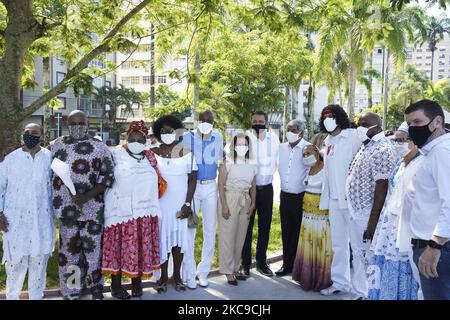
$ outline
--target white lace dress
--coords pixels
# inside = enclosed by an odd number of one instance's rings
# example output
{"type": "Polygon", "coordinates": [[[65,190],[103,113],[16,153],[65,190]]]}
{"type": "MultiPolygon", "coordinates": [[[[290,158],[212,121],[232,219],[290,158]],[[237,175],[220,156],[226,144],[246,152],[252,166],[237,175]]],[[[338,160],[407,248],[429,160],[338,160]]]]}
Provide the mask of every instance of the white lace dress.
{"type": "Polygon", "coordinates": [[[42,149],[34,157],[20,148],[8,155],[0,165],[0,212],[3,211],[9,224],[8,232],[3,233],[3,256],[2,263],[18,264],[24,256],[36,257],[52,253],[54,248],[55,230],[52,205],[51,170],[51,153],[46,149],[42,149]]]}

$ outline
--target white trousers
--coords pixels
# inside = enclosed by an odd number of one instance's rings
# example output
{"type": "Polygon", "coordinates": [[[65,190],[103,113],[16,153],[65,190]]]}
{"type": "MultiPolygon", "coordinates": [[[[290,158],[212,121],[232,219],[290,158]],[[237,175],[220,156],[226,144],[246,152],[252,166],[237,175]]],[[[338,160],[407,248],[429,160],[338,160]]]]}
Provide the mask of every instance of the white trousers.
{"type": "Polygon", "coordinates": [[[365,257],[366,253],[370,247],[370,241],[363,242],[363,235],[367,227],[369,216],[365,216],[367,217],[350,218],[350,240],[353,256],[353,266],[352,293],[361,297],[367,298],[368,294],[368,284],[366,270],[365,257]]]}
{"type": "Polygon", "coordinates": [[[7,276],[6,287],[6,296],[7,300],[19,300],[25,277],[28,270],[28,294],[30,300],[40,300],[43,298],[43,294],[46,284],[46,272],[49,255],[41,255],[37,257],[24,256],[18,264],[11,264],[6,261],[5,266],[7,276]]]}
{"type": "Polygon", "coordinates": [[[331,233],[331,243],[333,252],[333,256],[331,268],[331,279],[333,283],[333,286],[342,291],[350,292],[351,286],[350,263],[350,223],[350,214],[348,209],[339,209],[339,201],[330,199],[329,212],[329,217],[331,233]]]}
{"type": "Polygon", "coordinates": [[[215,183],[203,184],[197,183],[196,190],[194,196],[194,208],[197,214],[202,210],[203,240],[201,261],[196,267],[194,252],[196,232],[196,229],[188,229],[188,240],[189,250],[185,254],[183,260],[183,280],[187,282],[194,281],[197,275],[206,278],[210,271],[214,256],[215,247],[217,212],[218,199],[217,184],[215,183]]]}

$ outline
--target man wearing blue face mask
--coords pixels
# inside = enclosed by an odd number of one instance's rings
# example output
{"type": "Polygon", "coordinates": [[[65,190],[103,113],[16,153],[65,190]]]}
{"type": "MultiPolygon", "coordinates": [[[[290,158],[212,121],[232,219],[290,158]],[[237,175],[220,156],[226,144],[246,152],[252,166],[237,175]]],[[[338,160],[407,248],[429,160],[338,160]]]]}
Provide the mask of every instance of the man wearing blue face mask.
{"type": "Polygon", "coordinates": [[[412,104],[405,110],[406,118],[409,128],[409,134],[414,144],[418,146],[425,157],[423,164],[417,171],[414,184],[415,190],[415,197],[412,205],[410,227],[412,236],[413,258],[420,271],[420,279],[424,300],[450,300],[450,181],[449,177],[450,167],[450,135],[444,130],[445,116],[441,107],[438,103],[428,100],[423,100],[412,104]]]}
{"type": "Polygon", "coordinates": [[[30,300],[38,300],[42,299],[46,281],[46,270],[48,259],[54,248],[54,237],[55,227],[53,221],[51,178],[51,152],[39,146],[43,136],[42,126],[35,124],[28,124],[25,128],[23,134],[23,146],[6,156],[5,160],[0,165],[0,230],[3,234],[3,257],[2,261],[5,265],[7,277],[6,284],[6,296],[8,300],[15,300],[19,299],[25,277],[28,271],[28,292],[30,300]]]}
{"type": "Polygon", "coordinates": [[[111,151],[105,144],[88,137],[88,120],[86,114],[79,110],[75,110],[69,114],[68,119],[69,135],[60,137],[51,143],[52,156],[66,163],[70,169],[70,175],[76,190],[76,195],[72,195],[69,190],[56,174],[53,178],[53,207],[59,219],[60,247],[59,254],[60,290],[65,299],[79,299],[85,284],[90,291],[94,300],[103,300],[103,278],[101,274],[101,243],[103,231],[104,215],[104,193],[106,189],[111,187],[114,181],[114,166],[111,151]],[[85,283],[88,278],[89,282],[85,283]]]}
{"type": "Polygon", "coordinates": [[[351,164],[346,184],[346,195],[348,200],[350,215],[350,241],[353,253],[354,278],[353,289],[354,298],[360,300],[368,297],[368,289],[365,266],[365,254],[373,237],[386,197],[388,189],[388,179],[391,172],[398,161],[398,157],[392,144],[385,136],[381,128],[382,122],[380,117],[374,113],[369,112],[362,115],[357,129],[358,135],[363,144],[351,164]]]}

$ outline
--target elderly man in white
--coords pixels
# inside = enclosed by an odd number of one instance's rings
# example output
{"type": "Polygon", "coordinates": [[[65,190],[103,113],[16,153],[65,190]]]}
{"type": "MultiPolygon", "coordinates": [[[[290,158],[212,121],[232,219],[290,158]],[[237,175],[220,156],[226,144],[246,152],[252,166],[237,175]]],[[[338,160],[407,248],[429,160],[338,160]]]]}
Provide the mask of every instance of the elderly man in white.
{"type": "Polygon", "coordinates": [[[282,235],[283,259],[283,264],[281,268],[274,273],[278,276],[284,276],[292,273],[292,271],[296,255],[303,211],[302,211],[305,188],[305,180],[309,171],[310,167],[304,163],[302,152],[305,146],[311,144],[303,139],[304,133],[304,123],[298,120],[292,120],[287,124],[286,131],[287,142],[280,144],[279,153],[279,165],[278,169],[281,183],[280,202],[280,215],[282,235]]]}
{"type": "Polygon", "coordinates": [[[54,248],[55,229],[53,221],[51,178],[51,152],[38,145],[42,141],[43,133],[42,127],[36,124],[28,124],[24,130],[23,136],[24,146],[9,154],[0,165],[0,229],[3,233],[3,257],[2,261],[5,265],[7,277],[6,286],[6,296],[8,300],[15,300],[19,299],[25,277],[28,270],[28,293],[30,301],[42,299],[45,287],[47,262],[54,248]]]}

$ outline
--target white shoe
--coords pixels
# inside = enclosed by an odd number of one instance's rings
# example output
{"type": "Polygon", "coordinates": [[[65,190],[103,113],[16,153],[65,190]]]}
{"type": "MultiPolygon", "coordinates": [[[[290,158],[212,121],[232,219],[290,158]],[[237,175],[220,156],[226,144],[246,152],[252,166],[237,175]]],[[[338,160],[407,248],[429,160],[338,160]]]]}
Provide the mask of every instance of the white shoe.
{"type": "Polygon", "coordinates": [[[195,280],[195,279],[189,281],[188,282],[187,280],[186,285],[188,288],[193,290],[197,288],[197,284],[195,280]]]}
{"type": "Polygon", "coordinates": [[[206,277],[199,276],[198,278],[199,280],[199,285],[202,287],[207,287],[209,283],[206,277]]]}
{"type": "Polygon", "coordinates": [[[324,289],[320,291],[320,295],[321,294],[325,296],[337,295],[346,294],[347,292],[341,290],[333,286],[329,286],[331,287],[324,289]]]}

